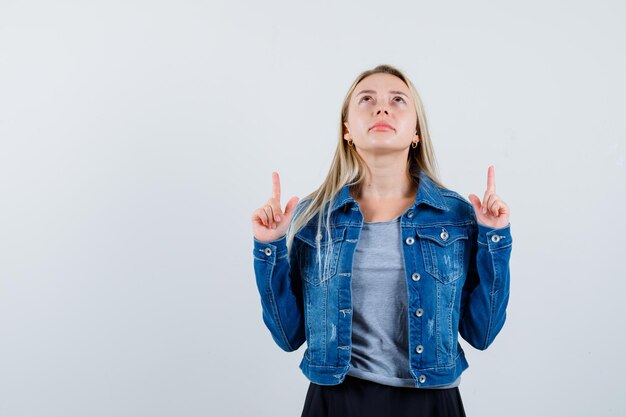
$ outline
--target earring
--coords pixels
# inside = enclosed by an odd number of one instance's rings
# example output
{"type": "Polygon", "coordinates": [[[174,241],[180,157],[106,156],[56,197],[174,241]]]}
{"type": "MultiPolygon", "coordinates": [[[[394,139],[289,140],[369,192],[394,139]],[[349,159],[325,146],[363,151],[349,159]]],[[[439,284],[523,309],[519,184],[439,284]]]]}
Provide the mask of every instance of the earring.
{"type": "MultiPolygon", "coordinates": [[[[418,137],[418,141],[414,142],[412,142],[411,146],[413,149],[417,148],[419,140],[419,135],[418,137]]],[[[416,129],[415,135],[416,133],[416,137],[418,132],[416,129]]]]}
{"type": "Polygon", "coordinates": [[[349,147],[353,147],[353,140],[351,139],[347,141],[349,142],[348,143],[349,147]]]}

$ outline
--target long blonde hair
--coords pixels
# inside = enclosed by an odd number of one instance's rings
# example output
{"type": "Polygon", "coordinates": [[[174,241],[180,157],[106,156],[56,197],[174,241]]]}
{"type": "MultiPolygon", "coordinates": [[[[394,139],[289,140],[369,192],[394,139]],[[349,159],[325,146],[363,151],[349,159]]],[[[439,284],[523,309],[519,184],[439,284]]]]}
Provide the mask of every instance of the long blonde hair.
{"type": "MultiPolygon", "coordinates": [[[[290,251],[295,234],[313,218],[319,214],[317,224],[317,234],[320,235],[325,230],[329,245],[324,268],[324,274],[328,273],[328,264],[333,250],[330,220],[331,209],[334,199],[342,188],[348,183],[357,196],[366,178],[365,169],[369,170],[366,163],[353,147],[347,145],[344,137],[349,105],[353,93],[358,83],[369,75],[380,73],[386,73],[396,76],[406,84],[410,91],[414,101],[417,117],[416,131],[420,138],[417,148],[409,148],[407,163],[407,173],[417,186],[419,182],[419,172],[422,171],[436,184],[443,187],[438,178],[438,171],[422,102],[416,89],[408,77],[400,70],[390,65],[379,65],[374,68],[363,72],[357,76],[347,93],[342,104],[338,140],[334,157],[326,178],[319,188],[303,198],[298,203],[287,233],[287,245],[290,251]],[[322,218],[324,218],[324,227],[322,227],[322,218]]],[[[317,256],[320,275],[322,275],[321,253],[319,239],[317,239],[317,256]]]]}

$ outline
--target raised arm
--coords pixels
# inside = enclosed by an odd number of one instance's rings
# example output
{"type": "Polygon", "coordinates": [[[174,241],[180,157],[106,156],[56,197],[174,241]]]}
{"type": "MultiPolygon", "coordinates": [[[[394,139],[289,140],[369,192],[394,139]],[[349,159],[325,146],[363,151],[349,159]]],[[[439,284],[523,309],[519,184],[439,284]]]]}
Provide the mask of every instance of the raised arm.
{"type": "Polygon", "coordinates": [[[278,173],[273,172],[273,189],[272,196],[264,206],[254,211],[252,215],[254,268],[256,277],[256,283],[260,294],[263,320],[276,343],[285,351],[295,351],[305,342],[302,285],[298,265],[297,250],[288,251],[286,244],[286,232],[292,219],[298,201],[298,197],[292,197],[287,204],[284,213],[281,209],[280,198],[280,181],[278,173]]]}
{"type": "Polygon", "coordinates": [[[495,192],[495,177],[494,166],[488,168],[487,187],[482,203],[474,193],[469,196],[473,207],[472,216],[476,225],[472,236],[474,240],[471,253],[467,278],[462,292],[459,331],[462,337],[477,349],[484,350],[491,344],[504,325],[509,297],[510,277],[509,263],[512,247],[508,207],[495,192]]]}

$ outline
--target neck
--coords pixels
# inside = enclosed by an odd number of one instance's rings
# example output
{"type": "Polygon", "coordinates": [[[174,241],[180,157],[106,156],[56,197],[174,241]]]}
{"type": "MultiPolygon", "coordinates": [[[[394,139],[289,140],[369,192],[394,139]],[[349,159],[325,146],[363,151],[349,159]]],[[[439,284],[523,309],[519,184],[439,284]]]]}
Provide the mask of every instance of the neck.
{"type": "Polygon", "coordinates": [[[417,190],[416,186],[408,174],[405,163],[382,163],[383,161],[377,160],[373,162],[367,161],[371,171],[371,177],[366,170],[366,179],[356,199],[368,201],[395,200],[408,198],[413,199],[417,190]]]}

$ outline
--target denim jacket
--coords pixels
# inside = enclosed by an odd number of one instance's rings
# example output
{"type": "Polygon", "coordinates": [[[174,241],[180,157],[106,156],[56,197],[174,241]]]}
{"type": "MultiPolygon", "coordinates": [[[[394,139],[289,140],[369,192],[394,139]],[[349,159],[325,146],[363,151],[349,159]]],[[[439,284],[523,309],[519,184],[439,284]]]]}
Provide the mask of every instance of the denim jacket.
{"type": "MultiPolygon", "coordinates": [[[[484,350],[491,344],[505,323],[510,281],[509,262],[512,246],[510,226],[494,229],[478,223],[472,205],[456,192],[439,187],[422,172],[414,203],[401,216],[401,242],[408,297],[408,312],[406,322],[409,338],[409,364],[416,388],[450,384],[469,366],[458,340],[459,335],[473,347],[484,350]]],[[[363,217],[358,204],[350,195],[348,184],[339,191],[332,204],[330,230],[317,234],[317,216],[296,232],[291,249],[287,249],[285,236],[269,242],[262,242],[254,238],[254,268],[261,301],[263,320],[276,343],[285,351],[293,351],[308,342],[299,368],[309,380],[320,385],[336,385],[343,381],[350,366],[352,325],[351,279],[353,259],[363,223],[363,217]],[[325,275],[320,273],[316,243],[320,240],[322,263],[329,257],[325,275]],[[329,239],[333,240],[334,251],[323,250],[329,245],[329,239]]],[[[296,215],[305,202],[301,200],[296,208],[296,215]]]]}

